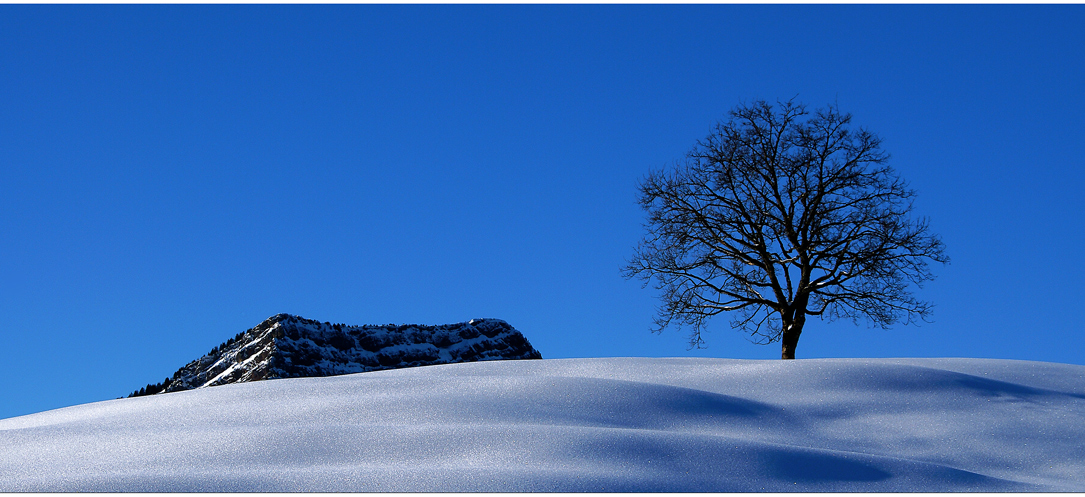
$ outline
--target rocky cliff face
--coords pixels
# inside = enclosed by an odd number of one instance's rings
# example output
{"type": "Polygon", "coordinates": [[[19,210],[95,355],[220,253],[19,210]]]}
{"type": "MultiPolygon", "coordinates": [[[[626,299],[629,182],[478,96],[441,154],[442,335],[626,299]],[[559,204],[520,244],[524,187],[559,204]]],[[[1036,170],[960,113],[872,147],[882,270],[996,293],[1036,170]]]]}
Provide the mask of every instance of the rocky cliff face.
{"type": "Polygon", "coordinates": [[[517,359],[540,359],[541,355],[521,333],[504,321],[495,319],[480,319],[462,323],[435,326],[415,325],[352,326],[319,322],[287,314],[278,314],[229,340],[202,357],[186,365],[161,383],[144,387],[129,396],[136,396],[178,391],[210,386],[278,378],[327,376],[399,368],[484,360],[517,359]]]}

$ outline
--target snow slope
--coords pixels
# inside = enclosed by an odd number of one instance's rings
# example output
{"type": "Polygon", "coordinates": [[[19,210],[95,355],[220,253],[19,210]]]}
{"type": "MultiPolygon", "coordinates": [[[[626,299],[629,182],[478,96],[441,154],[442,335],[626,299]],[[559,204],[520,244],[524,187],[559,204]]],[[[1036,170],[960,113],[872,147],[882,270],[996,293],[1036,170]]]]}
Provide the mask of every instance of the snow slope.
{"type": "Polygon", "coordinates": [[[1085,366],[983,359],[820,359],[773,361],[678,358],[602,358],[476,362],[373,372],[332,377],[270,380],[96,403],[0,420],[0,491],[793,491],[1085,491],[1085,366]]]}

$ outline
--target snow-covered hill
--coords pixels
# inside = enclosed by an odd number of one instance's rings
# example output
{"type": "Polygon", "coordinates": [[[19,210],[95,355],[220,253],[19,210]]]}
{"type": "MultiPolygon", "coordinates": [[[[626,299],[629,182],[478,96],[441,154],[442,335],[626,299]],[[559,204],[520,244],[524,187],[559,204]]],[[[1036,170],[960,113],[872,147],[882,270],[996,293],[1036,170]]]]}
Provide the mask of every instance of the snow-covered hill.
{"type": "Polygon", "coordinates": [[[517,359],[540,359],[541,355],[517,329],[500,319],[479,319],[449,325],[381,325],[351,326],[317,321],[287,314],[277,314],[215,348],[205,355],[189,363],[159,384],[150,384],[132,394],[136,396],[180,391],[203,387],[268,379],[328,376],[391,369],[484,360],[517,359]]]}
{"type": "Polygon", "coordinates": [[[820,359],[769,361],[711,359],[604,358],[460,363],[319,378],[280,379],[101,402],[0,420],[0,491],[878,491],[1085,491],[1085,366],[1017,361],[969,359],[820,359]]]}

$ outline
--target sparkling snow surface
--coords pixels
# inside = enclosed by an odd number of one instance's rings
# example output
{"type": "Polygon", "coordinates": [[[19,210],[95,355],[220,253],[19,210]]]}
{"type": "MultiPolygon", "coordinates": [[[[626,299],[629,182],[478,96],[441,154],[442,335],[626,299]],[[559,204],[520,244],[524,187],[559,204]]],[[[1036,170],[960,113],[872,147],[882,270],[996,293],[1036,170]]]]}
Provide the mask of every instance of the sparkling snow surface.
{"type": "Polygon", "coordinates": [[[605,358],[476,362],[318,378],[272,380],[94,403],[0,421],[0,491],[892,491],[1085,491],[1085,366],[1033,362],[971,359],[819,359],[784,361],[705,359],[605,358]]]}

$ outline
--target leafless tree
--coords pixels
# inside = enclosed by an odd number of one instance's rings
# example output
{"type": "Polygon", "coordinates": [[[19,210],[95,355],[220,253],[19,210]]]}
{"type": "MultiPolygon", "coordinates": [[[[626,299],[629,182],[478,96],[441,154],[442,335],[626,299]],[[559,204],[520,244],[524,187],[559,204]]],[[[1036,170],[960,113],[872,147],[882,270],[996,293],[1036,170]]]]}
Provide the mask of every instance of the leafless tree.
{"type": "Polygon", "coordinates": [[[932,304],[914,299],[909,287],[933,279],[928,262],[949,263],[940,237],[929,232],[927,219],[911,217],[914,193],[891,168],[877,136],[864,129],[849,130],[851,116],[831,107],[810,113],[804,105],[789,101],[773,106],[763,101],[739,106],[673,168],[650,173],[640,185],[639,203],[647,211],[646,234],[622,274],[651,282],[662,292],[656,332],[672,324],[691,328],[690,347],[703,347],[702,333],[709,318],[725,311],[733,311],[732,327],[748,332],[760,343],[782,342],[782,359],[792,359],[807,317],[864,319],[883,328],[897,322],[911,323],[928,317],[932,304]]]}

